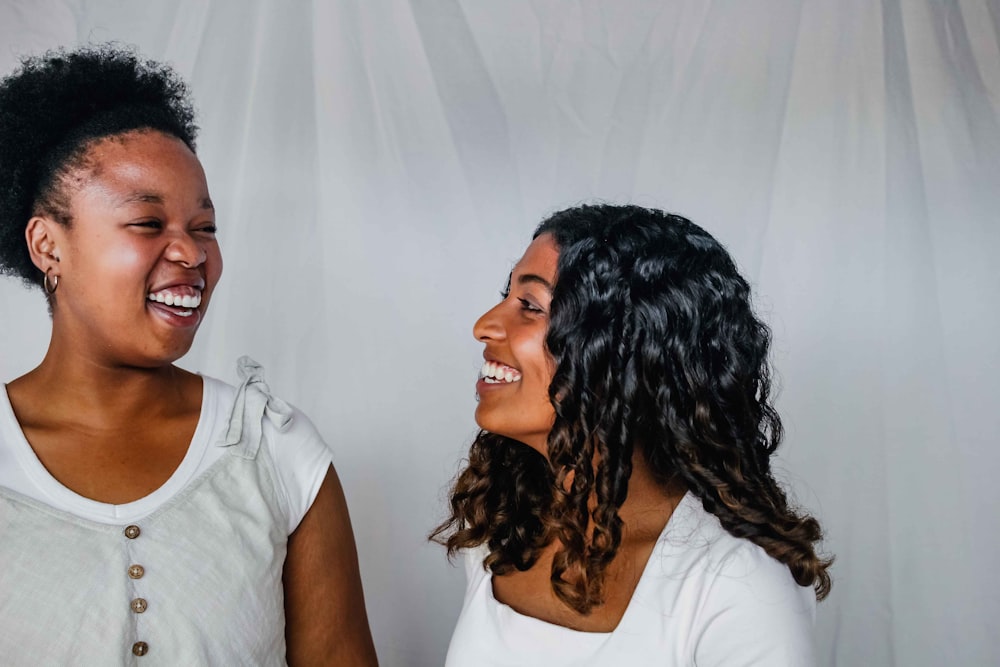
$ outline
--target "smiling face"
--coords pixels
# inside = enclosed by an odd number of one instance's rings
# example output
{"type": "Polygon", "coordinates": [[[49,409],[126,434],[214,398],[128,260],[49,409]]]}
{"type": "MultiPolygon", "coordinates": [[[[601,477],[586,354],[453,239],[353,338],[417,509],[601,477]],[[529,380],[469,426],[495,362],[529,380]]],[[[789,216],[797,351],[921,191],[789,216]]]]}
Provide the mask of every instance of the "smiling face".
{"type": "Polygon", "coordinates": [[[53,343],[66,345],[99,363],[152,368],[171,363],[188,351],[223,267],[215,232],[215,217],[202,166],[192,151],[179,139],[154,131],[136,131],[97,141],[88,148],[85,165],[69,176],[76,182],[65,184],[73,223],[68,227],[47,221],[38,225],[29,224],[28,241],[43,227],[50,243],[36,245],[37,253],[59,279],[53,305],[53,343]]]}
{"type": "Polygon", "coordinates": [[[551,235],[543,234],[532,242],[511,273],[509,289],[502,301],[483,315],[476,323],[473,331],[476,338],[485,344],[484,363],[477,386],[479,398],[475,416],[479,426],[488,431],[518,440],[546,455],[547,440],[555,415],[548,393],[554,370],[554,362],[545,345],[553,287],[557,273],[558,247],[551,235]]]}

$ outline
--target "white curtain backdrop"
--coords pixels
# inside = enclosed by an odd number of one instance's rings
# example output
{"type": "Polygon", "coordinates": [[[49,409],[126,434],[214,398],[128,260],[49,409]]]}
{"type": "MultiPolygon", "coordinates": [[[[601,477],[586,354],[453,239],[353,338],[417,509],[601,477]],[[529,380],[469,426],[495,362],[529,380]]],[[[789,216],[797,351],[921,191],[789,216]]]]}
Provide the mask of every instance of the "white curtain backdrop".
{"type": "MultiPolygon", "coordinates": [[[[1000,270],[1000,3],[996,0],[502,0],[0,0],[0,72],[10,72],[20,56],[59,46],[111,40],[137,45],[148,57],[172,62],[193,87],[202,129],[199,146],[219,215],[226,271],[195,347],[181,365],[232,381],[236,356],[247,352],[264,364],[272,389],[309,413],[335,451],[357,536],[372,630],[384,666],[440,666],[462,598],[463,576],[425,536],[443,516],[445,491],[475,431],[473,385],[482,350],[470,335],[473,321],[492,304],[536,223],[550,211],[584,201],[634,202],[683,213],[711,231],[728,246],[757,289],[759,310],[774,327],[781,410],[788,431],[778,468],[798,500],[822,520],[835,561],[833,594],[818,609],[820,664],[843,666],[998,665],[1000,527],[1000,408],[1000,270]]],[[[33,367],[43,356],[50,330],[42,296],[8,279],[0,284],[0,379],[9,380],[33,367]]]]}

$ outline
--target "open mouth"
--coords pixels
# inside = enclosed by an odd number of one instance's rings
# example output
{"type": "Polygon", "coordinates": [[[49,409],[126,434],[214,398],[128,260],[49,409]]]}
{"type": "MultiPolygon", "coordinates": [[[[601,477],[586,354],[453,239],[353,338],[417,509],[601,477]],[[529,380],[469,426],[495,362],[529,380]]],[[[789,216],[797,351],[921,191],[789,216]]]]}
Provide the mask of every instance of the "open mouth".
{"type": "Polygon", "coordinates": [[[521,380],[521,372],[514,368],[500,363],[486,360],[480,370],[480,377],[487,384],[504,384],[517,382],[521,380]]]}
{"type": "Polygon", "coordinates": [[[175,314],[182,317],[191,317],[203,301],[200,289],[188,286],[179,286],[148,293],[147,300],[155,303],[175,314]]]}

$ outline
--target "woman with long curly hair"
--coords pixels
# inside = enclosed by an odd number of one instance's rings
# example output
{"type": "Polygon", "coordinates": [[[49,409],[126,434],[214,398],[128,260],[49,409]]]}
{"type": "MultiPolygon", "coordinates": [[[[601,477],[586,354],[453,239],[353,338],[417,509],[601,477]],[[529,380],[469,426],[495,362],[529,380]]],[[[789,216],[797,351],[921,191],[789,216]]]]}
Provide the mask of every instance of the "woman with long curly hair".
{"type": "Polygon", "coordinates": [[[815,603],[830,590],[829,562],[816,555],[821,533],[817,520],[793,509],[771,472],[770,459],[782,436],[781,421],[770,401],[769,330],[752,312],[750,288],[723,247],[704,230],[680,216],[634,206],[599,205],[564,210],[543,221],[511,274],[502,301],[477,320],[473,333],[485,346],[475,415],[481,429],[451,493],[451,516],[432,535],[453,553],[462,551],[468,576],[465,602],[448,652],[448,666],[485,665],[810,665],[815,603]]]}
{"type": "Polygon", "coordinates": [[[259,367],[244,356],[239,387],[188,372],[173,365],[190,348],[222,271],[215,210],[195,148],[194,115],[185,86],[167,66],[139,59],[134,52],[107,45],[31,58],[0,83],[0,270],[45,293],[52,318],[50,345],[39,366],[0,388],[0,662],[15,665],[82,665],[159,664],[182,665],[375,664],[350,521],[329,450],[305,415],[270,394],[259,367]]]}

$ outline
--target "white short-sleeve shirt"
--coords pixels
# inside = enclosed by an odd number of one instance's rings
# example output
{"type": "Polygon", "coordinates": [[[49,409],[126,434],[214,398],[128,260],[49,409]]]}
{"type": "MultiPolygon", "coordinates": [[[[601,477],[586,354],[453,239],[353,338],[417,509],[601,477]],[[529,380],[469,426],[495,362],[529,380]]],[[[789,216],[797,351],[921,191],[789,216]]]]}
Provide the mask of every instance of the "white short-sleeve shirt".
{"type": "Polygon", "coordinates": [[[164,485],[143,499],[121,505],[103,504],[77,495],[54,479],[39,462],[17,423],[5,391],[0,391],[0,591],[0,651],[4,664],[173,665],[285,664],[283,569],[289,537],[311,505],[330,467],[331,454],[306,417],[269,393],[260,368],[246,357],[238,363],[243,382],[239,388],[205,377],[201,417],[185,457],[164,485]]]}
{"type": "MultiPolygon", "coordinates": [[[[204,376],[201,415],[187,452],[178,467],[164,484],[147,496],[129,503],[117,505],[98,502],[79,495],[62,485],[48,473],[25,438],[15,418],[5,387],[0,384],[0,485],[49,506],[87,520],[110,524],[133,522],[149,515],[175,496],[223,456],[226,450],[218,445],[227,430],[237,388],[217,379],[204,376]]],[[[264,441],[275,464],[278,490],[287,509],[287,530],[290,535],[311,505],[333,460],[331,452],[309,419],[293,407],[293,416],[288,428],[279,435],[273,425],[265,420],[266,437],[264,441]]]]}
{"type": "Polygon", "coordinates": [[[787,567],[769,556],[761,547],[725,532],[717,518],[704,510],[697,498],[688,492],[671,516],[642,574],[627,609],[615,630],[607,633],[580,632],[523,615],[494,599],[491,574],[483,568],[484,547],[463,552],[468,580],[464,604],[448,652],[446,667],[516,666],[521,667],[620,666],[696,667],[807,667],[814,664],[813,643],[815,600],[813,589],[797,585],[787,567]]]}

